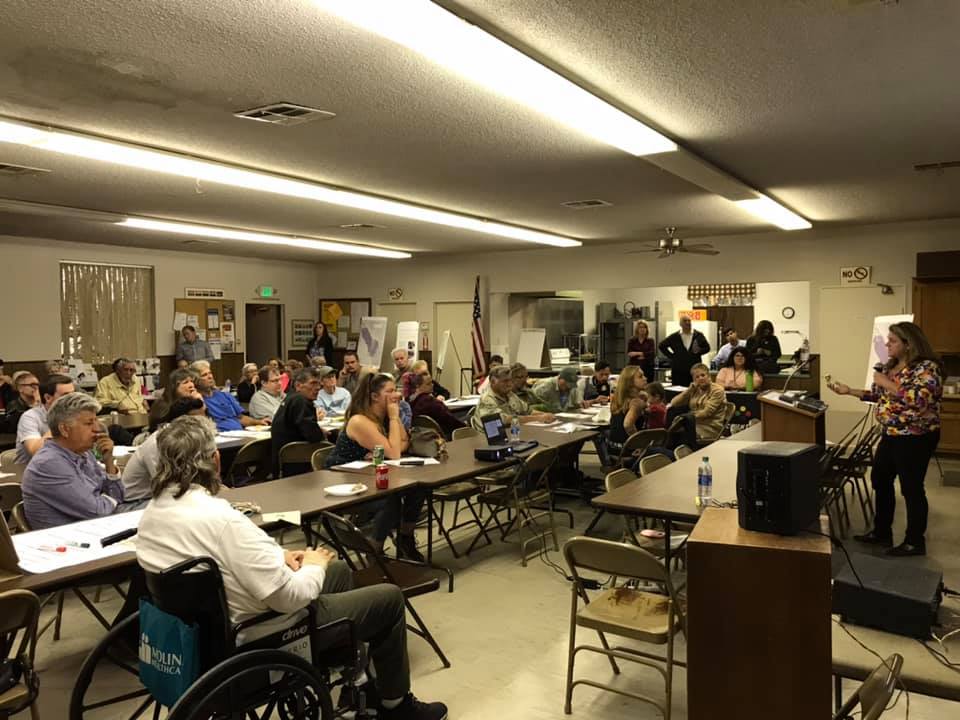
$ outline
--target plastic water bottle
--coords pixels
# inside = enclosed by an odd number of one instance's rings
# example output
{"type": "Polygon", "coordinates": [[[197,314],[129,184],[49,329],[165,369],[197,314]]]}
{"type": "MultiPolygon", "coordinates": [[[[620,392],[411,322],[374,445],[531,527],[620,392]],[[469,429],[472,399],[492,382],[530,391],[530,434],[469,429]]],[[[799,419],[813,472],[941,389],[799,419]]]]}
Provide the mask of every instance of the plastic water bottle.
{"type": "Polygon", "coordinates": [[[709,457],[703,456],[701,464],[698,469],[698,496],[701,506],[708,504],[712,498],[712,468],[709,462],[709,457]]]}
{"type": "Polygon", "coordinates": [[[519,417],[515,415],[512,419],[511,424],[511,440],[514,442],[518,442],[520,439],[520,434],[521,430],[519,417]]]}
{"type": "Polygon", "coordinates": [[[232,384],[230,379],[226,379],[225,383],[224,384],[224,392],[229,394],[231,391],[232,384]]]}

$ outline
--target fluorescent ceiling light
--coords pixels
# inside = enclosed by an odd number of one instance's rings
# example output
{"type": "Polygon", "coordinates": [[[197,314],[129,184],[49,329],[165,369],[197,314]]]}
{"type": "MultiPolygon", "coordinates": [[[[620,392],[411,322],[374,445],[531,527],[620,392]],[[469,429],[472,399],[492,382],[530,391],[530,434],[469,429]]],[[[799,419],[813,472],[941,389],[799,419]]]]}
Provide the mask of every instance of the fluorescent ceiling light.
{"type": "Polygon", "coordinates": [[[460,75],[490,90],[528,107],[588,136],[636,156],[676,151],[676,143],[483,30],[428,0],[314,0],[321,8],[351,23],[399,44],[460,75]]]}
{"type": "Polygon", "coordinates": [[[762,196],[758,198],[736,201],[735,204],[756,217],[786,230],[810,229],[812,225],[809,221],[766,196],[762,196]]]}
{"type": "Polygon", "coordinates": [[[61,154],[256,191],[301,198],[403,218],[523,241],[561,247],[581,246],[581,242],[566,237],[450,212],[405,203],[304,181],[138,146],[131,144],[0,119],[0,142],[14,143],[61,154]]]}
{"type": "Polygon", "coordinates": [[[330,241],[237,230],[219,227],[139,218],[128,218],[115,224],[117,225],[155,231],[242,241],[332,252],[393,259],[404,259],[412,257],[411,253],[330,241]]]}

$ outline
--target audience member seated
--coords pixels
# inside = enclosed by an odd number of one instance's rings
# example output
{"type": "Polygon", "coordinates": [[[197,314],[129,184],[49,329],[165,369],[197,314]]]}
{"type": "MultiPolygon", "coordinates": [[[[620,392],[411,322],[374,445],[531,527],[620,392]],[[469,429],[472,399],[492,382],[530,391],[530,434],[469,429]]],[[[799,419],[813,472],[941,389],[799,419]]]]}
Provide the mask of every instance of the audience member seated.
{"type": "MultiPolygon", "coordinates": [[[[418,360],[410,364],[410,370],[403,375],[400,382],[403,398],[407,401],[414,390],[413,381],[422,375],[425,371],[429,373],[429,366],[425,360],[418,360]]],[[[450,392],[436,381],[433,382],[433,394],[436,399],[441,401],[451,398],[450,392]]]]}
{"type": "Polygon", "coordinates": [[[521,363],[514,363],[509,366],[513,383],[513,392],[520,399],[529,405],[534,402],[528,382],[528,369],[521,363]]]}
{"type": "Polygon", "coordinates": [[[513,417],[518,417],[521,423],[537,421],[542,422],[553,422],[555,418],[553,414],[549,413],[531,411],[530,406],[513,392],[514,385],[513,370],[505,366],[500,366],[489,372],[490,386],[481,396],[471,421],[473,427],[478,430],[483,431],[482,418],[499,413],[505,426],[510,427],[513,417]]]}
{"type": "Polygon", "coordinates": [[[663,385],[657,381],[646,385],[647,403],[645,429],[661,429],[666,427],[666,422],[667,408],[665,404],[665,391],[663,385]]]}
{"type": "Polygon", "coordinates": [[[411,380],[412,391],[408,399],[414,419],[419,416],[427,416],[437,422],[447,439],[451,437],[453,430],[467,426],[463,422],[455,417],[443,402],[436,397],[434,393],[435,384],[426,363],[417,362],[413,366],[415,370],[411,380]]]}
{"type": "Polygon", "coordinates": [[[691,374],[693,365],[701,363],[701,356],[710,351],[710,345],[703,333],[692,328],[692,320],[684,315],[680,320],[680,330],[666,337],[659,345],[659,349],[671,361],[671,381],[673,385],[682,386],[689,386],[692,380],[691,374]]]}
{"type": "Polygon", "coordinates": [[[321,388],[317,395],[315,403],[318,419],[323,419],[327,417],[340,417],[345,415],[349,407],[351,396],[350,392],[337,384],[337,371],[329,366],[318,368],[321,381],[321,388]]]}
{"type": "MultiPolygon", "coordinates": [[[[272,461],[275,478],[281,469],[279,465],[279,451],[285,445],[291,442],[304,441],[313,443],[325,441],[324,431],[318,425],[317,412],[314,404],[321,385],[321,372],[315,368],[302,368],[294,374],[293,384],[294,392],[288,393],[274,416],[271,429],[272,447],[272,461]]],[[[283,475],[289,475],[311,472],[310,462],[286,464],[283,468],[283,475]]]]}
{"type": "Polygon", "coordinates": [[[148,417],[150,433],[155,431],[159,424],[164,421],[172,406],[179,398],[194,397],[202,399],[200,394],[196,387],[199,377],[191,368],[178,368],[171,372],[160,397],[152,403],[148,417]]]}
{"type": "Polygon", "coordinates": [[[354,395],[361,379],[365,375],[371,370],[361,367],[356,351],[349,350],[344,353],[344,364],[338,375],[338,386],[345,388],[351,395],[354,395]]]}
{"type": "Polygon", "coordinates": [[[199,339],[195,327],[186,324],[181,331],[181,340],[176,349],[175,357],[178,367],[186,367],[198,361],[214,361],[214,355],[210,346],[205,340],[199,339]]]}
{"type": "Polygon", "coordinates": [[[745,341],[739,339],[736,329],[731,327],[725,331],[724,336],[726,342],[719,350],[711,362],[714,369],[718,369],[724,367],[729,359],[730,354],[734,349],[745,346],[745,341]]]}
{"type": "Polygon", "coordinates": [[[83,392],[70,392],[57,399],[49,408],[48,415],[51,437],[37,452],[25,470],[22,482],[23,501],[27,520],[33,531],[114,513],[125,496],[113,455],[113,443],[97,418],[101,404],[83,392]],[[101,467],[92,451],[95,447],[104,461],[101,467]]]}
{"type": "Polygon", "coordinates": [[[259,381],[259,367],[254,363],[245,363],[241,370],[242,380],[236,387],[236,397],[239,403],[250,403],[254,395],[260,388],[259,381]]]}
{"type": "Polygon", "coordinates": [[[284,395],[281,389],[281,376],[278,370],[268,365],[266,365],[258,370],[259,389],[251,398],[248,408],[248,414],[256,420],[268,419],[272,420],[284,399],[284,395]]]}
{"type": "Polygon", "coordinates": [[[653,339],[649,337],[649,327],[645,321],[639,319],[634,326],[634,334],[628,342],[627,353],[629,363],[641,368],[648,382],[654,381],[655,373],[656,349],[653,339]]]}
{"type": "Polygon", "coordinates": [[[746,349],[753,359],[756,370],[765,375],[770,376],[780,373],[778,361],[782,353],[778,338],[776,337],[773,324],[767,320],[762,320],[757,324],[754,334],[747,340],[746,349]]]}
{"type": "Polygon", "coordinates": [[[319,320],[314,326],[313,335],[306,347],[306,356],[308,360],[312,360],[317,357],[325,359],[324,365],[333,362],[334,345],[332,338],[327,330],[326,324],[319,320]]]}
{"type": "Polygon", "coordinates": [[[711,381],[708,367],[701,363],[692,367],[693,382],[687,389],[672,399],[668,408],[676,409],[681,413],[671,426],[671,430],[676,425],[682,427],[683,433],[678,441],[671,443],[671,448],[682,442],[692,448],[698,448],[712,441],[723,428],[726,406],[726,397],[722,386],[711,381]]]}
{"type": "Polygon", "coordinates": [[[122,357],[115,360],[112,366],[114,372],[99,380],[94,397],[104,408],[123,414],[144,414],[149,412],[142,393],[142,388],[136,373],[136,364],[131,360],[122,357]]]}
{"type": "Polygon", "coordinates": [[[289,358],[283,363],[283,367],[281,375],[281,386],[282,390],[285,394],[291,391],[291,383],[295,374],[298,370],[303,368],[303,363],[293,358],[289,358]]]}
{"type": "Polygon", "coordinates": [[[410,352],[405,348],[395,348],[391,354],[395,367],[393,374],[396,382],[400,382],[403,375],[411,370],[411,359],[410,352]]]}
{"type": "MultiPolygon", "coordinates": [[[[204,555],[213,559],[221,571],[231,624],[236,624],[271,610],[283,614],[295,613],[310,603],[314,604],[319,626],[347,617],[354,622],[358,640],[367,643],[376,673],[377,693],[382,699],[377,716],[379,720],[443,720],[448,713],[441,703],[423,704],[410,695],[409,663],[406,650],[407,630],[403,595],[395,585],[382,584],[352,590],[352,572],[327,549],[286,551],[228,502],[218,498],[220,462],[212,423],[201,418],[181,417],[165,428],[158,439],[159,460],[152,501],[144,512],[137,540],[137,561],[147,571],[157,573],[190,558],[204,555]]],[[[271,622],[271,630],[286,626],[287,618],[271,622]]]]}
{"type": "Polygon", "coordinates": [[[156,441],[163,426],[186,414],[205,416],[205,408],[202,400],[199,396],[181,398],[174,403],[156,432],[151,433],[145,441],[136,447],[123,470],[121,478],[124,489],[124,502],[147,501],[152,495],[152,482],[157,473],[159,453],[156,441]]]}
{"type": "Polygon", "coordinates": [[[477,386],[476,393],[483,394],[489,386],[489,371],[504,364],[504,360],[502,356],[498,354],[493,355],[491,355],[489,363],[487,367],[487,371],[486,375],[482,376],[477,386]]]}
{"type": "Polygon", "coordinates": [[[611,372],[610,363],[600,360],[595,363],[593,376],[586,381],[583,393],[583,399],[589,406],[609,403],[611,394],[610,380],[611,372]]]}
{"type": "Polygon", "coordinates": [[[44,379],[48,378],[53,375],[69,375],[69,369],[67,364],[62,358],[58,358],[46,361],[44,364],[44,379]]]}
{"type": "Polygon", "coordinates": [[[621,447],[632,434],[644,428],[645,413],[647,408],[647,397],[644,391],[647,385],[646,378],[641,366],[635,365],[628,365],[621,372],[617,386],[610,400],[610,410],[611,414],[609,436],[611,443],[621,447]]]}
{"type": "Polygon", "coordinates": [[[40,385],[39,390],[41,402],[21,415],[17,428],[16,447],[16,463],[26,465],[51,435],[47,419],[48,410],[59,397],[72,393],[75,389],[72,378],[66,375],[56,374],[50,376],[40,385]]]}
{"type": "MultiPolygon", "coordinates": [[[[399,459],[409,449],[409,433],[401,418],[401,395],[392,376],[385,373],[371,373],[364,376],[352,397],[344,429],[339,433],[334,449],[325,461],[327,468],[359,460],[370,459],[375,446],[383,446],[385,459],[399,459]]],[[[391,495],[382,505],[375,518],[373,541],[381,552],[386,539],[400,523],[395,545],[400,555],[422,563],[423,557],[416,547],[414,530],[426,498],[426,491],[416,491],[391,495]]]]}
{"type": "Polygon", "coordinates": [[[555,414],[562,412],[577,412],[585,406],[581,390],[578,385],[578,373],[576,367],[566,367],[561,370],[557,377],[539,379],[534,385],[531,391],[534,406],[543,411],[555,414]]]}
{"type": "Polygon", "coordinates": [[[255,419],[245,414],[242,408],[233,396],[217,389],[215,380],[209,361],[197,361],[191,365],[191,369],[197,374],[196,387],[204,401],[208,415],[216,424],[218,431],[222,432],[242,429],[243,427],[270,423],[270,419],[255,419]]]}
{"type": "Polygon", "coordinates": [[[17,397],[17,393],[13,378],[5,374],[4,369],[4,362],[0,358],[0,409],[6,410],[7,406],[17,397]]]}
{"type": "Polygon", "coordinates": [[[11,379],[11,384],[17,393],[10,402],[6,404],[6,413],[0,417],[0,432],[5,433],[15,434],[21,416],[30,409],[37,406],[40,402],[39,383],[35,375],[27,371],[19,371],[14,373],[11,379]]]}
{"type": "Polygon", "coordinates": [[[763,380],[762,375],[754,369],[753,359],[744,347],[738,347],[732,351],[724,367],[720,369],[714,381],[726,390],[747,390],[748,377],[752,375],[751,391],[760,389],[763,380]]]}

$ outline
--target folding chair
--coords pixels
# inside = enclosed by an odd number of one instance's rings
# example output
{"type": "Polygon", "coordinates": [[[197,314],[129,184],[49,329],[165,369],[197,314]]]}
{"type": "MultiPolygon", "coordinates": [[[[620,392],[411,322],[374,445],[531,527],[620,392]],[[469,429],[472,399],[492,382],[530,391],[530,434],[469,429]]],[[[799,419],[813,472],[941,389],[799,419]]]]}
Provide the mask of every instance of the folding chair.
{"type": "Polygon", "coordinates": [[[578,685],[587,685],[637,699],[655,705],[668,720],[671,715],[673,665],[684,665],[673,659],[675,634],[685,628],[682,610],[668,572],[653,555],[639,547],[595,538],[576,537],[566,541],[563,552],[572,575],[570,624],[564,713],[571,714],[573,689],[578,685]],[[665,700],[662,704],[653,698],[587,679],[573,680],[576,654],[584,649],[607,656],[614,674],[621,673],[616,659],[625,660],[652,667],[662,675],[665,685],[665,700]],[[586,591],[581,570],[637,581],[651,581],[663,586],[667,594],[649,593],[622,585],[605,590],[591,600],[586,591]],[[611,647],[606,638],[606,633],[618,635],[637,641],[666,646],[666,657],[623,646],[611,647]],[[576,645],[576,633],[578,626],[597,631],[602,646],[576,645]]]}
{"type": "Polygon", "coordinates": [[[651,447],[662,446],[666,445],[668,434],[665,429],[649,429],[638,431],[629,436],[621,448],[618,459],[607,471],[612,471],[616,469],[627,467],[633,462],[633,458],[642,456],[651,447]]]}
{"type": "Polygon", "coordinates": [[[5,471],[12,470],[16,462],[17,452],[15,448],[0,452],[0,470],[5,471]]]}
{"type": "Polygon", "coordinates": [[[481,432],[471,427],[456,428],[452,434],[452,440],[468,439],[469,438],[481,435],[481,432]]]}
{"type": "Polygon", "coordinates": [[[683,443],[674,449],[674,457],[678,460],[689,455],[693,452],[693,449],[683,443]]]}
{"type": "Polygon", "coordinates": [[[38,634],[37,630],[41,605],[37,596],[30,591],[22,590],[12,590],[0,593],[0,660],[12,659],[19,662],[23,672],[21,679],[5,692],[0,693],[0,718],[5,719],[29,707],[32,720],[40,720],[36,701],[39,693],[39,679],[34,669],[34,659],[38,634]]]}
{"type": "Polygon", "coordinates": [[[450,667],[450,663],[409,599],[439,590],[439,581],[430,566],[408,560],[389,558],[378,553],[362,531],[344,518],[329,512],[324,512],[322,519],[323,525],[343,558],[353,571],[355,588],[367,587],[383,583],[395,584],[403,594],[406,608],[414,620],[415,625],[407,624],[408,629],[428,642],[438,656],[445,667],[450,667]],[[350,553],[356,554],[363,565],[358,565],[350,553]]]}
{"type": "Polygon", "coordinates": [[[554,550],[560,550],[554,520],[554,501],[552,488],[549,482],[549,471],[558,458],[557,448],[542,447],[529,454],[517,468],[507,484],[481,493],[478,497],[480,502],[490,510],[490,516],[486,519],[466,552],[471,552],[477,541],[483,536],[491,521],[495,522],[500,531],[502,542],[515,528],[520,540],[522,566],[527,564],[527,545],[537,541],[545,546],[547,534],[552,535],[554,550]],[[499,512],[513,511],[513,516],[504,529],[498,518],[499,512]],[[542,530],[538,520],[544,517],[548,518],[549,528],[542,530]],[[528,529],[533,535],[524,539],[524,534],[528,529]]]}
{"type": "Polygon", "coordinates": [[[271,438],[250,440],[240,448],[226,474],[222,475],[225,484],[232,487],[238,484],[236,479],[239,474],[241,478],[240,485],[265,481],[269,479],[271,468],[271,438]]]}
{"type": "Polygon", "coordinates": [[[431,417],[424,415],[418,415],[413,418],[412,422],[412,426],[433,430],[437,432],[442,437],[446,437],[440,425],[431,417]]]}
{"type": "Polygon", "coordinates": [[[834,720],[849,720],[853,717],[852,713],[855,707],[859,706],[859,712],[862,720],[876,720],[883,715],[895,689],[900,680],[900,675],[903,663],[903,657],[898,654],[894,654],[885,659],[867,678],[837,712],[834,716],[834,720]]]}
{"type": "Polygon", "coordinates": [[[328,444],[328,446],[316,449],[311,456],[310,460],[311,466],[314,471],[324,470],[327,457],[328,457],[334,448],[334,444],[328,444]]]}
{"type": "Polygon", "coordinates": [[[663,454],[657,453],[658,454],[649,455],[641,458],[639,464],[639,474],[641,477],[646,476],[660,469],[669,465],[673,462],[670,458],[663,454]]]}
{"type": "Polygon", "coordinates": [[[0,483],[0,515],[2,515],[2,520],[10,527],[11,523],[15,523],[12,514],[13,508],[22,502],[22,489],[20,483],[0,483]]]}
{"type": "Polygon", "coordinates": [[[326,441],[315,442],[313,443],[305,441],[296,441],[285,444],[281,447],[279,453],[279,461],[280,475],[285,476],[284,468],[288,465],[311,465],[313,453],[318,450],[325,448],[332,448],[333,444],[326,441]]]}

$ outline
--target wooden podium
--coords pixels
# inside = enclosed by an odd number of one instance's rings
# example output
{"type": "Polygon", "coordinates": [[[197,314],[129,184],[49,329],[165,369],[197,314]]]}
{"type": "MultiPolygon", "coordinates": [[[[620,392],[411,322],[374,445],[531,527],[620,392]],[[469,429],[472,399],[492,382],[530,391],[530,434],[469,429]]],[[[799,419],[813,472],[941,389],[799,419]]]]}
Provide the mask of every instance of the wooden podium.
{"type": "Polygon", "coordinates": [[[779,391],[771,390],[758,396],[762,405],[762,440],[767,441],[776,441],[810,443],[825,446],[825,408],[817,412],[808,411],[779,400],[779,391]]]}
{"type": "MultiPolygon", "coordinates": [[[[785,536],[741,530],[736,509],[707,508],[687,540],[688,613],[687,674],[689,720],[807,720],[830,717],[832,657],[831,652],[831,548],[829,538],[811,534],[785,536]]],[[[821,519],[821,528],[826,531],[826,518],[821,519]]]]}

